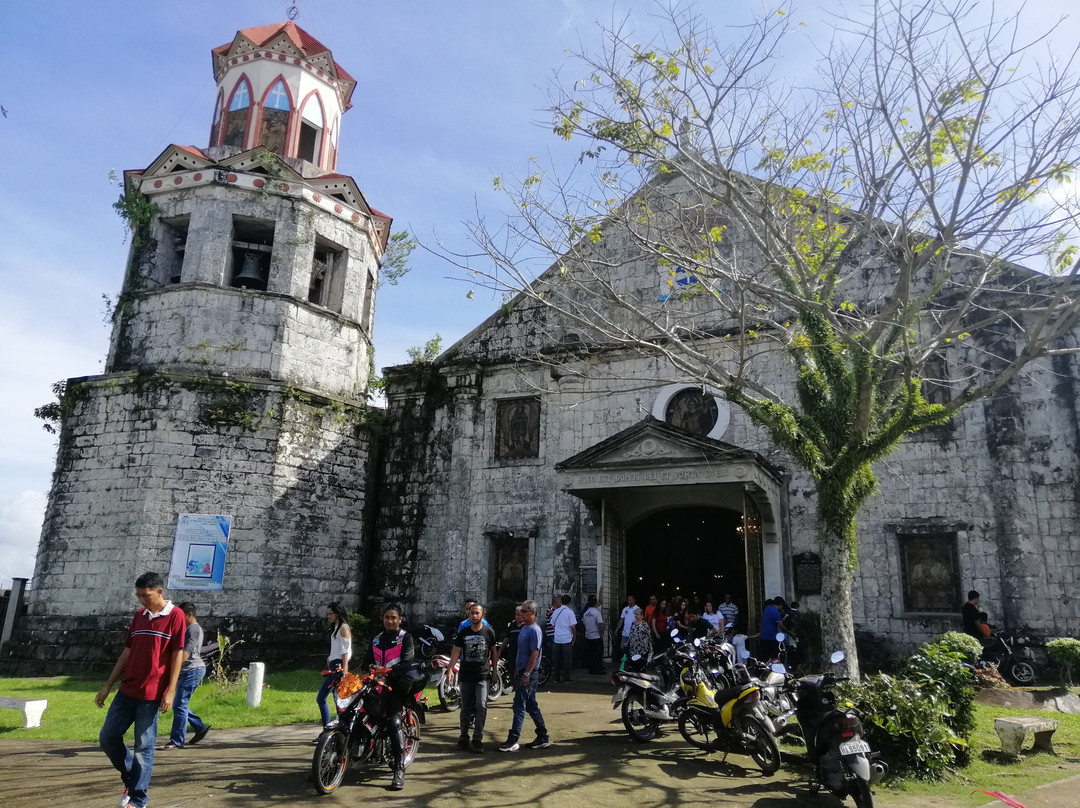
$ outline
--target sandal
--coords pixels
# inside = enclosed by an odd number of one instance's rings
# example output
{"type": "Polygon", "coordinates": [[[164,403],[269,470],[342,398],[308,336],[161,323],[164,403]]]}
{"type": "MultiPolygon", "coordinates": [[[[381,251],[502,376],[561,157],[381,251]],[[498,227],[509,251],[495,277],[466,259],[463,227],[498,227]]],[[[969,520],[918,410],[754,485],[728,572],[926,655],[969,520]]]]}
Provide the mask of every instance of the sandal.
{"type": "Polygon", "coordinates": [[[172,743],[168,743],[157,747],[158,751],[170,750],[183,748],[172,743]]]}

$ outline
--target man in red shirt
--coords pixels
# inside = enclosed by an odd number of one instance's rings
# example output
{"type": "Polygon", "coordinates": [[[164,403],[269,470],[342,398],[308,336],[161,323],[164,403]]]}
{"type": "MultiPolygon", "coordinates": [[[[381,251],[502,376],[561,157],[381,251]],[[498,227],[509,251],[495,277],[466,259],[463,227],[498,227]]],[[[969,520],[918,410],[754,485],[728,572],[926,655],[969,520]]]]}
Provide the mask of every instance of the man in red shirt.
{"type": "Polygon", "coordinates": [[[126,636],[124,649],[106,681],[95,697],[96,706],[103,707],[115,683],[120,680],[120,687],[110,706],[99,736],[100,746],[122,777],[125,788],[118,804],[119,808],[143,808],[147,802],[147,793],[152,771],[159,715],[171,709],[183,655],[185,621],[183,612],[163,597],[164,583],[160,574],[147,572],[135,581],[136,596],[143,607],[135,613],[126,636]],[[129,751],[124,742],[124,733],[134,724],[134,749],[129,751]]]}

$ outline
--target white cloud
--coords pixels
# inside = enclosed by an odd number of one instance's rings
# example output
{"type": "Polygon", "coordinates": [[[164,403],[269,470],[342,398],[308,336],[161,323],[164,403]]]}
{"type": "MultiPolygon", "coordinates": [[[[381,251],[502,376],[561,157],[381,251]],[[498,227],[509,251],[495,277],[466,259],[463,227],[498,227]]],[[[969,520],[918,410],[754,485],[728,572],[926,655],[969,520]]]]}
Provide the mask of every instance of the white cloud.
{"type": "Polygon", "coordinates": [[[43,491],[25,490],[17,493],[10,499],[0,504],[0,586],[7,586],[13,577],[31,578],[34,570],[34,562],[46,504],[46,495],[43,491]]]}

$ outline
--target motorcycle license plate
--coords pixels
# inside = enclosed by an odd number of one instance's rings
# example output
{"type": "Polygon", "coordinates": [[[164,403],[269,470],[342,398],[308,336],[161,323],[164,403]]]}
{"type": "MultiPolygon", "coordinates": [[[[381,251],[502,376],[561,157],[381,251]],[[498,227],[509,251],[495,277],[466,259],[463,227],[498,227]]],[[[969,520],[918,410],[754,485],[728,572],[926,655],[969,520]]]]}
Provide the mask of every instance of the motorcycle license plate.
{"type": "Polygon", "coordinates": [[[870,753],[871,749],[868,743],[861,740],[844,742],[839,745],[839,750],[841,755],[847,755],[863,753],[870,753]]]}
{"type": "Polygon", "coordinates": [[[613,707],[619,705],[624,700],[629,688],[621,687],[612,697],[612,703],[613,707]]]}

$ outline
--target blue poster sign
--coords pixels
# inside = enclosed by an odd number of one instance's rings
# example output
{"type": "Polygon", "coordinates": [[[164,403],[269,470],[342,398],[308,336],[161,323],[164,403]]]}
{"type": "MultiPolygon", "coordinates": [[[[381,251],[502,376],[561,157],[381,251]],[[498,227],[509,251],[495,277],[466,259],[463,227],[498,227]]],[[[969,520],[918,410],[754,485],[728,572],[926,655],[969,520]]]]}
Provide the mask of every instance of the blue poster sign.
{"type": "Polygon", "coordinates": [[[209,591],[222,589],[228,540],[231,527],[231,515],[178,514],[168,585],[168,589],[209,591]]]}

